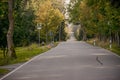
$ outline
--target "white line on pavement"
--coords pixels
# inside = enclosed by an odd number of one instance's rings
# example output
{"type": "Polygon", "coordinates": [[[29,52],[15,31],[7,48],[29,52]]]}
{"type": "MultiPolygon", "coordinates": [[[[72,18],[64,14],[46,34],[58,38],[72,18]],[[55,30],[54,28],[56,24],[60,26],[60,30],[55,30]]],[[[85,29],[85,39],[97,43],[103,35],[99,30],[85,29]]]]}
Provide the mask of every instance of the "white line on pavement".
{"type": "Polygon", "coordinates": [[[23,64],[18,67],[4,76],[1,78],[0,79],[1,80],[2,80],[10,75],[16,71],[21,68],[25,65],[32,61],[38,57],[40,56],[38,55],[36,56],[23,64]]]}

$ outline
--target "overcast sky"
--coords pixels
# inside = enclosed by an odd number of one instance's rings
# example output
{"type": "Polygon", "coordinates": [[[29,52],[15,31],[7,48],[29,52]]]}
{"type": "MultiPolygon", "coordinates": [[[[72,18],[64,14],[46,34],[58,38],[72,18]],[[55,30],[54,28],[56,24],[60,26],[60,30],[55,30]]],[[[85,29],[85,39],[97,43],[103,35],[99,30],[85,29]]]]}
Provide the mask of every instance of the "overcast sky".
{"type": "Polygon", "coordinates": [[[65,3],[68,4],[69,4],[70,0],[65,0],[65,3]]]}

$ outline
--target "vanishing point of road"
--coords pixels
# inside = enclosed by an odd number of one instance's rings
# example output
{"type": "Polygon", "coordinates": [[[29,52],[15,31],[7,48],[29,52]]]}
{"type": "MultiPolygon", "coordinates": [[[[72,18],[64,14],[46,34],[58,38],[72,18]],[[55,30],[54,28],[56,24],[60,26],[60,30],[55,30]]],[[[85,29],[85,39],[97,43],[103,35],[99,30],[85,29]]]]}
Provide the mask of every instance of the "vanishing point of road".
{"type": "Polygon", "coordinates": [[[8,74],[2,78],[0,80],[120,80],[120,57],[119,57],[113,53],[107,50],[87,44],[86,42],[70,40],[66,42],[61,42],[58,46],[46,52],[35,57],[29,61],[19,67],[8,74]]]}

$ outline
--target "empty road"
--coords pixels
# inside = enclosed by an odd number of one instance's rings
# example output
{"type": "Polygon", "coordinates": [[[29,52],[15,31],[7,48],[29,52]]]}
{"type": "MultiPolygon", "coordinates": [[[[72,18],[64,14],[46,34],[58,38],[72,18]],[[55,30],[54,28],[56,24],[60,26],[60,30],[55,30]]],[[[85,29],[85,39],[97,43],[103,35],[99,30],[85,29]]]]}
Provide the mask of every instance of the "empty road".
{"type": "Polygon", "coordinates": [[[68,40],[67,42],[62,42],[56,47],[47,52],[46,52],[35,57],[34,58],[23,65],[16,69],[12,72],[0,79],[1,80],[120,80],[120,57],[119,57],[115,55],[111,52],[107,50],[97,47],[92,46],[86,43],[81,41],[82,42],[75,41],[72,37],[72,40],[68,40]]]}

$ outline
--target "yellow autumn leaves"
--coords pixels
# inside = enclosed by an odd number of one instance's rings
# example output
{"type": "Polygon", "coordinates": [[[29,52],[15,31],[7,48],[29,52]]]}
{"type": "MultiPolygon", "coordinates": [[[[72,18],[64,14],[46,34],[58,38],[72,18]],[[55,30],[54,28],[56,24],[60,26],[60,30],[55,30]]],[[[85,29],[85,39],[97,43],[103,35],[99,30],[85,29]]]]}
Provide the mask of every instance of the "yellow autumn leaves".
{"type": "Polygon", "coordinates": [[[60,23],[64,18],[63,14],[62,13],[59,9],[54,6],[53,7],[54,3],[53,4],[52,0],[39,1],[33,0],[32,1],[34,2],[33,7],[34,8],[36,17],[35,20],[36,23],[41,23],[48,26],[55,27],[60,24],[60,23]]]}

